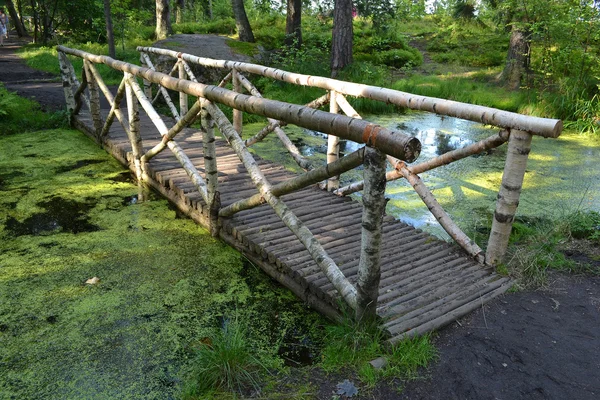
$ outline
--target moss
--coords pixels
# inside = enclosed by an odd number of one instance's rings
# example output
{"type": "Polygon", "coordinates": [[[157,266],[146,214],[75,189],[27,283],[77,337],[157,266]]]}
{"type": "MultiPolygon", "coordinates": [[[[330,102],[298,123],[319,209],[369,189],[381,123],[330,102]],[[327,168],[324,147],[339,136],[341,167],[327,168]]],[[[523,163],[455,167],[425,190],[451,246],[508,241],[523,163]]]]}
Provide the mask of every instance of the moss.
{"type": "Polygon", "coordinates": [[[191,347],[219,325],[226,314],[241,313],[257,347],[275,356],[278,348],[272,344],[282,342],[287,333],[303,326],[314,334],[323,321],[289,293],[272,282],[259,271],[245,263],[240,254],[213,238],[190,220],[179,218],[164,199],[140,203],[132,202],[139,189],[121,178],[125,172],[118,164],[80,133],[68,130],[52,130],[0,138],[0,166],[3,195],[0,199],[0,363],[0,398],[172,398],[177,396],[186,377],[191,347]],[[98,230],[73,233],[60,229],[16,236],[6,227],[11,218],[20,223],[47,212],[47,201],[58,198],[69,204],[85,204],[85,217],[98,230]],[[84,281],[95,276],[101,278],[97,285],[86,285],[84,281]]]}

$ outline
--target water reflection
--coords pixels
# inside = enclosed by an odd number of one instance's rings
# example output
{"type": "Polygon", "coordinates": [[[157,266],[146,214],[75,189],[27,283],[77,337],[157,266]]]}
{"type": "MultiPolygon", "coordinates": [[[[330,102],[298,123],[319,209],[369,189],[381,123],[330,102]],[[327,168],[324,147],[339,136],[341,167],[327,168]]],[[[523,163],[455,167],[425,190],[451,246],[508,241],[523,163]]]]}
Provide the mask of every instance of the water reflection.
{"type": "MultiPolygon", "coordinates": [[[[518,215],[530,217],[557,217],[581,209],[600,210],[600,141],[596,138],[572,133],[565,133],[557,140],[534,137],[519,208],[518,215]]],[[[504,145],[484,156],[473,156],[420,175],[440,203],[466,233],[473,233],[489,221],[493,212],[505,162],[506,146],[504,145]]],[[[417,163],[422,162],[445,153],[471,144],[497,133],[500,129],[469,121],[422,112],[412,112],[408,114],[376,116],[365,116],[366,119],[391,129],[402,131],[418,138],[422,144],[422,151],[417,163]]],[[[388,183],[387,195],[390,199],[387,209],[388,214],[444,238],[448,237],[410,186],[403,179],[388,183]]],[[[308,157],[324,156],[327,148],[326,135],[308,130],[309,135],[319,138],[318,144],[310,146],[301,143],[300,150],[308,157]]],[[[340,141],[340,153],[347,154],[363,146],[350,141],[340,141]]],[[[361,171],[354,171],[342,176],[342,184],[361,178],[361,171]]]]}

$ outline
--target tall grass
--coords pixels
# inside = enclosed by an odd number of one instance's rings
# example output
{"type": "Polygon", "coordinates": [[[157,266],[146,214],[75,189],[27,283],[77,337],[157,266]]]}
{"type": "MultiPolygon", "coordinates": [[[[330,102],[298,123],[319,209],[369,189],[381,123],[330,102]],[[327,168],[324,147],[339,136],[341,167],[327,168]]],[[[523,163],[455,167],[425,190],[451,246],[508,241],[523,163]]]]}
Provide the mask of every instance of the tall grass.
{"type": "Polygon", "coordinates": [[[33,101],[26,99],[6,90],[0,82],[0,135],[5,135],[45,129],[63,128],[68,127],[68,116],[66,111],[62,111],[51,113],[46,113],[41,110],[39,104],[33,101]]]}
{"type": "Polygon", "coordinates": [[[345,315],[341,323],[326,327],[325,346],[322,352],[321,366],[326,372],[337,371],[344,368],[357,370],[360,380],[368,386],[372,386],[380,380],[397,378],[412,379],[416,377],[419,369],[424,367],[437,358],[437,351],[431,342],[429,335],[403,340],[391,348],[385,343],[386,337],[375,323],[368,323],[353,320],[349,315],[345,315]],[[380,370],[374,369],[369,362],[379,357],[385,357],[387,361],[386,367],[380,370]]]}
{"type": "Polygon", "coordinates": [[[224,326],[202,341],[194,353],[193,368],[187,386],[184,390],[184,398],[189,399],[219,391],[224,391],[243,394],[248,388],[258,392],[260,376],[266,371],[265,365],[251,347],[247,339],[247,332],[243,324],[238,319],[224,321],[224,326]]]}

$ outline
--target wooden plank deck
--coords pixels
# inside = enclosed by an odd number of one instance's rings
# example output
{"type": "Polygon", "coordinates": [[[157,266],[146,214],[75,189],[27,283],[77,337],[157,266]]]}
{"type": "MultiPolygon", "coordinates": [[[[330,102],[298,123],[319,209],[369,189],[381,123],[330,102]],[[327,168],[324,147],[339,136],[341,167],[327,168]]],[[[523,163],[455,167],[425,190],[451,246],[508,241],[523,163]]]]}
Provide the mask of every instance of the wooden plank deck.
{"type": "MultiPolygon", "coordinates": [[[[510,287],[510,279],[501,277],[471,259],[459,248],[394,219],[386,215],[383,226],[382,270],[378,311],[393,343],[406,335],[419,334],[436,329],[472,311],[510,287]]],[[[335,315],[338,309],[339,295],[299,241],[266,204],[254,209],[241,212],[223,222],[220,237],[317,310],[329,316],[335,315]]],[[[312,187],[281,197],[295,214],[303,221],[352,283],[356,282],[359,258],[362,205],[348,198],[342,198],[312,187]]],[[[149,183],[179,207],[182,211],[201,224],[207,226],[207,213],[205,204],[170,151],[167,149],[149,162],[149,183]]],[[[222,140],[217,140],[217,161],[219,173],[219,188],[223,207],[257,192],[244,167],[232,149],[222,140]]],[[[199,132],[187,128],[176,137],[177,141],[199,170],[203,173],[202,140],[199,132]]],[[[106,148],[125,165],[131,147],[121,126],[115,121],[110,131],[106,148]]],[[[259,159],[261,170],[273,185],[294,175],[281,166],[259,159]]],[[[158,143],[160,134],[143,113],[141,119],[141,132],[146,150],[158,143]]],[[[88,114],[83,113],[76,118],[76,126],[89,135],[93,125],[88,114]]]]}

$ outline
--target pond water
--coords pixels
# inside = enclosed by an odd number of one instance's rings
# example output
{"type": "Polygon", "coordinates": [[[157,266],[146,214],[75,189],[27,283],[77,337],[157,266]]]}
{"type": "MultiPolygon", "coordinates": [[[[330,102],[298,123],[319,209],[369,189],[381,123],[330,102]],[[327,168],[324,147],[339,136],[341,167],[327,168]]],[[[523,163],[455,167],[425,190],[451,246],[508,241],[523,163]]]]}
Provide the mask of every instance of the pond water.
{"type": "MultiPolygon", "coordinates": [[[[567,131],[558,139],[546,139],[534,136],[517,216],[539,219],[558,218],[578,210],[600,210],[600,139],[567,131]]],[[[444,208],[467,234],[472,234],[491,220],[504,166],[507,146],[504,145],[488,153],[470,157],[420,175],[422,179],[444,208]]],[[[422,112],[379,116],[368,116],[364,118],[389,128],[402,130],[419,138],[422,144],[422,152],[417,163],[427,160],[449,151],[466,146],[496,133],[500,129],[469,121],[422,112]]],[[[447,240],[447,235],[409,184],[404,179],[388,183],[387,195],[390,199],[387,208],[388,214],[447,240]]],[[[301,151],[309,157],[315,157],[318,152],[322,160],[325,146],[325,136],[314,132],[308,132],[313,136],[322,140],[322,144],[301,145],[301,151]]],[[[355,150],[360,146],[354,142],[342,143],[341,149],[345,154],[355,150]]],[[[341,178],[346,183],[360,177],[361,173],[353,172],[341,178]]]]}

